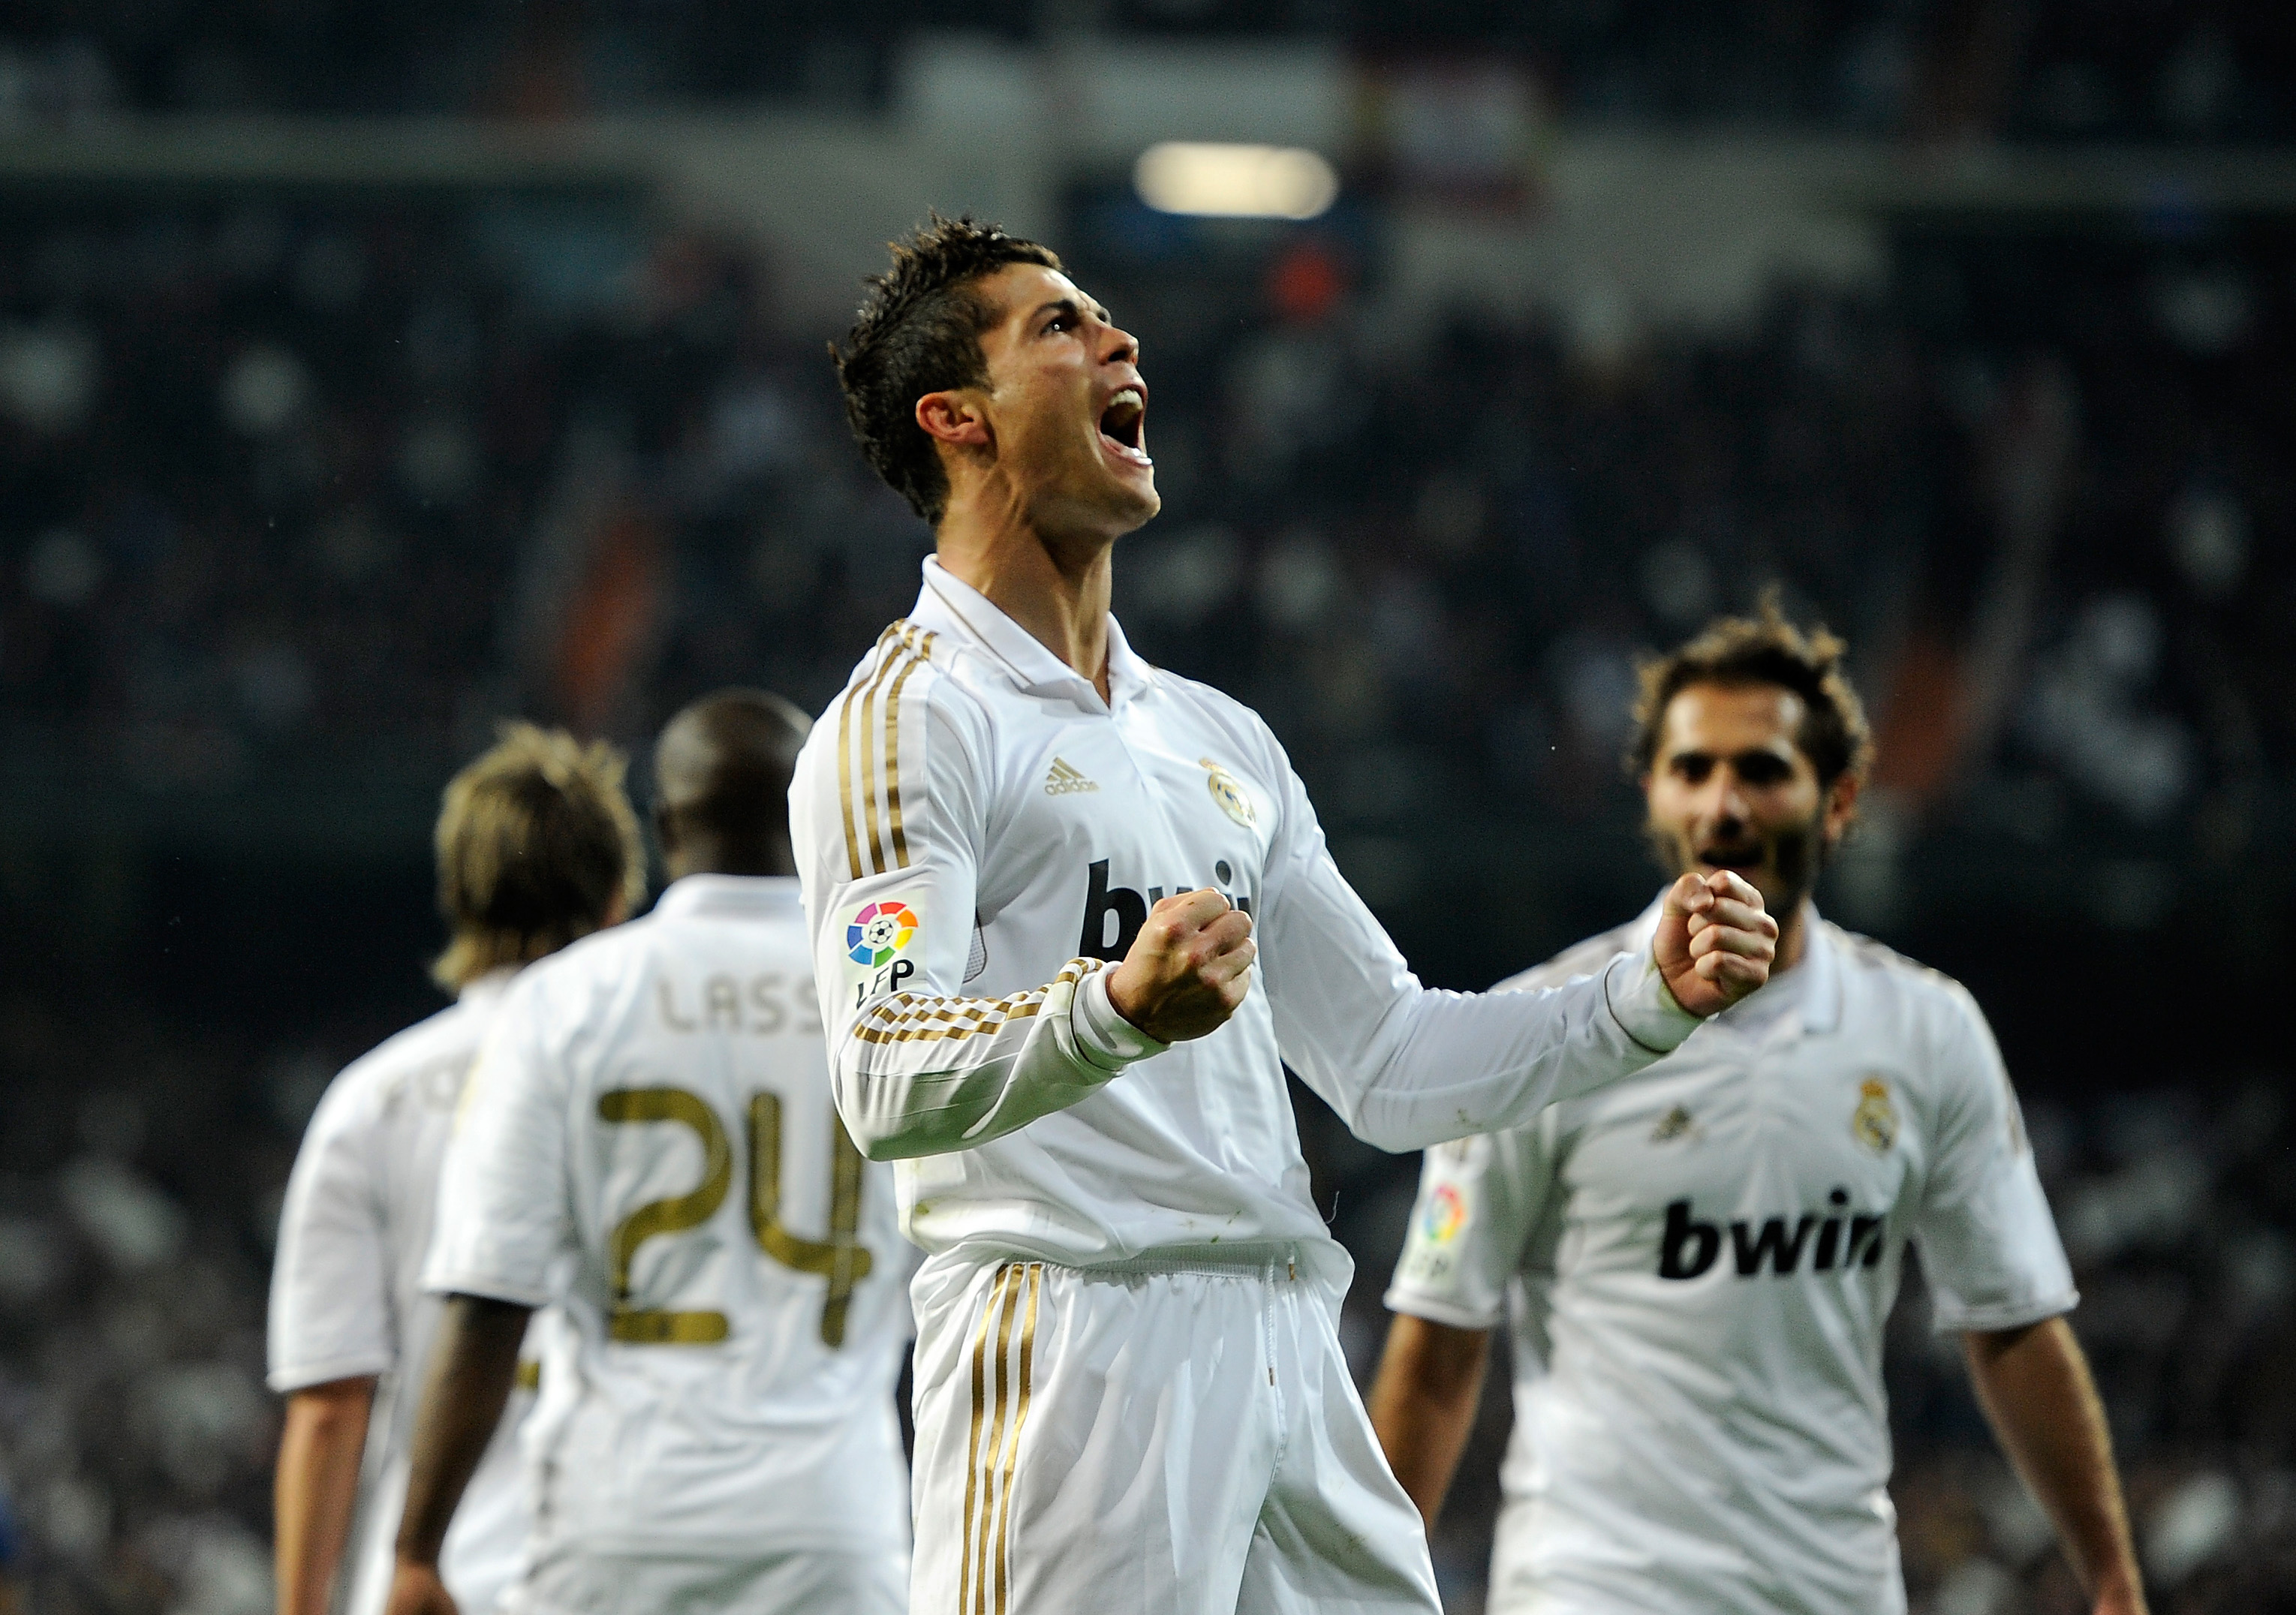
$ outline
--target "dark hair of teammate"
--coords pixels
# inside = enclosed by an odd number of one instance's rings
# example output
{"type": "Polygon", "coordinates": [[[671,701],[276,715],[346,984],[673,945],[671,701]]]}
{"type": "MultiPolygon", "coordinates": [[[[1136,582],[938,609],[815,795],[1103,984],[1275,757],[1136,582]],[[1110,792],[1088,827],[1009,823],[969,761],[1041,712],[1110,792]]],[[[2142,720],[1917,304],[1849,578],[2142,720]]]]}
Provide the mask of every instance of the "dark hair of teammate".
{"type": "Polygon", "coordinates": [[[514,721],[502,726],[498,743],[457,774],[446,789],[435,833],[440,910],[453,931],[449,946],[431,967],[434,979],[452,992],[493,970],[529,963],[621,917],[644,895],[645,861],[637,822],[624,788],[626,758],[605,742],[580,743],[566,732],[514,721]]]}
{"type": "Polygon", "coordinates": [[[949,488],[936,447],[914,418],[918,400],[929,393],[988,383],[980,338],[994,313],[971,292],[974,283],[1009,263],[1028,263],[1058,270],[1062,261],[1051,249],[964,216],[952,221],[936,212],[905,239],[890,244],[894,261],[889,273],[868,278],[869,291],[842,351],[830,345],[853,435],[870,464],[928,523],[939,524],[949,488]]]}
{"type": "Polygon", "coordinates": [[[734,688],[703,696],[677,713],[662,730],[654,751],[654,824],[670,879],[701,872],[741,875],[788,875],[796,872],[788,828],[787,798],[796,758],[811,725],[792,703],[765,691],[734,688]]]}
{"type": "Polygon", "coordinates": [[[1633,711],[1633,730],[1623,761],[1631,778],[1644,779],[1653,767],[1669,705],[1682,690],[1699,685],[1739,686],[1772,684],[1800,697],[1805,713],[1796,742],[1816,773],[1821,792],[1847,774],[1862,783],[1873,761],[1874,745],[1861,701],[1840,668],[1846,644],[1823,627],[1804,632],[1785,619],[1774,595],[1765,594],[1756,618],[1718,618],[1685,644],[1666,655],[1646,660],[1638,667],[1639,692],[1633,711]]]}

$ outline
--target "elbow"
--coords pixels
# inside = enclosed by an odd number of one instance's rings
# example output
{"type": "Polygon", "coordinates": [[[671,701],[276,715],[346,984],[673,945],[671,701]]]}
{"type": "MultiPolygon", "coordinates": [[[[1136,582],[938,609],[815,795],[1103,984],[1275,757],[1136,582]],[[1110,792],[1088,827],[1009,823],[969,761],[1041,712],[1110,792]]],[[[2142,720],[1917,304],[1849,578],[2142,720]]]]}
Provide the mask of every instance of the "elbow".
{"type": "Polygon", "coordinates": [[[882,1163],[917,1157],[932,1152],[918,1140],[902,1137],[898,1133],[856,1132],[852,1135],[857,1146],[870,1162],[882,1163]]]}
{"type": "Polygon", "coordinates": [[[889,1111],[873,1111],[846,1103],[840,1094],[837,1109],[849,1137],[865,1160],[880,1164],[931,1154],[946,1146],[920,1133],[906,1117],[889,1111]]]}
{"type": "Polygon", "coordinates": [[[1375,1096],[1346,1119],[1351,1134],[1363,1143],[1390,1153],[1406,1153],[1488,1130],[1488,1126],[1456,1107],[1445,1107],[1438,1112],[1381,1105],[1375,1096]]]}

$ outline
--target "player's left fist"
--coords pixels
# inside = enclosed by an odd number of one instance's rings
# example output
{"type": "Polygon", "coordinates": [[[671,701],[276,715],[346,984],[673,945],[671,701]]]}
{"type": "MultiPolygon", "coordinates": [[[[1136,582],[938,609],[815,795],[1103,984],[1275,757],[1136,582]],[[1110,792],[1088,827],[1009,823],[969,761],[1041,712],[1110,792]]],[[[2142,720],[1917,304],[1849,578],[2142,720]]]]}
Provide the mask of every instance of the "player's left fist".
{"type": "Polygon", "coordinates": [[[1759,891],[1735,873],[1721,869],[1703,874],[1685,873],[1667,891],[1653,942],[1653,960],[1660,975],[1683,1009],[1700,1017],[1710,1016],[1765,984],[1774,961],[1778,933],[1776,921],[1767,913],[1759,891]]]}

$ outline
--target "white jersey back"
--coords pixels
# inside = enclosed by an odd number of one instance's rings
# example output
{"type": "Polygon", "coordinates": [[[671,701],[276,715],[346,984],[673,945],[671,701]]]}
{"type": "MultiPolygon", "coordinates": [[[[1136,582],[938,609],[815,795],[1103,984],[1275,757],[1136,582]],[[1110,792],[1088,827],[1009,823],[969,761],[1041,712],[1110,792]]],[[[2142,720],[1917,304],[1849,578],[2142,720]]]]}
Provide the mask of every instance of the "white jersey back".
{"type": "Polygon", "coordinates": [[[562,1325],[544,1340],[541,1398],[527,1438],[538,1546],[742,1558],[805,1548],[898,1549],[907,1543],[907,1490],[892,1393],[910,1327],[905,1288],[913,1263],[897,1232],[889,1173],[861,1160],[833,1113],[796,881],[700,874],[672,884],[649,916],[593,936],[525,971],[507,996],[473,1081],[446,1170],[428,1287],[531,1303],[543,1299],[554,1260],[573,1257],[562,1325]]]}
{"type": "MultiPolygon", "coordinates": [[[[1603,1093],[1554,1106],[1529,1127],[1431,1150],[1388,1305],[1460,1328],[1488,1328],[1511,1308],[1516,1347],[1516,1414],[1490,1597],[1494,1611],[1890,1611],[1905,1607],[1895,1541],[1882,1347],[1907,1240],[1919,1239],[1939,1331],[2007,1329],[2068,1311],[2077,1299],[2005,1071],[1980,1012],[1959,985],[1813,917],[1802,963],[1700,1029],[1670,1056],[1603,1093]]],[[[1654,923],[1654,912],[1514,980],[1531,984],[1593,966],[1654,923]]]]}
{"type": "MultiPolygon", "coordinates": [[[[405,1490],[414,1414],[440,1307],[419,1284],[431,1236],[439,1171],[464,1082],[510,978],[504,971],[472,983],[455,1004],[399,1034],[341,1071],[325,1092],[299,1148],[283,1208],[269,1304],[269,1384],[282,1394],[358,1375],[381,1377],[363,1462],[359,1508],[347,1563],[346,1615],[378,1615],[387,1598],[397,1524],[405,1490]]],[[[468,1490],[442,1553],[441,1573],[464,1610],[486,1611],[515,1577],[527,1529],[515,1431],[532,1398],[517,1393],[468,1490]]]]}

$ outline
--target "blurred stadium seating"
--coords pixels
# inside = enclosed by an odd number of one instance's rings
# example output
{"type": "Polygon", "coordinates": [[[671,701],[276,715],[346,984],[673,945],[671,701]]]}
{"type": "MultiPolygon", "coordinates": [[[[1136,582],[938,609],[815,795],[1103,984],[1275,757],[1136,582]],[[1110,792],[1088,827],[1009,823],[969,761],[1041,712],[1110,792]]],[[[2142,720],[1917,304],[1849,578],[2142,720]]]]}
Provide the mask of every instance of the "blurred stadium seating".
{"type": "MultiPolygon", "coordinates": [[[[2099,1365],[2162,1611],[2296,1608],[2296,1223],[2286,1056],[2261,1013],[2288,980],[2296,697],[2296,496],[2285,446],[2296,302],[2296,81],[2267,7],[2001,7],[1122,2],[1095,13],[1112,49],[1341,53],[1406,123],[1414,62],[1454,73],[1467,45],[1513,63],[1498,158],[1456,127],[1357,154],[1333,213],[1296,226],[1172,220],[1137,203],[1106,151],[929,197],[874,163],[844,237],[728,214],[724,192],[793,194],[772,152],[868,154],[934,78],[921,7],[846,13],[630,0],[587,6],[17,6],[0,28],[0,1487],[16,1500],[33,1610],[240,1615],[265,1609],[270,1406],[258,1376],[269,1228],[299,1130],[332,1068],[427,1007],[427,823],[446,774],[512,711],[632,743],[701,689],[754,681],[816,708],[913,591],[925,533],[850,450],[821,347],[885,217],[1006,193],[1144,340],[1165,516],[1125,546],[1118,610],[1146,653],[1257,704],[1294,752],[1349,870],[1431,980],[1478,987],[1638,907],[1652,884],[1616,761],[1634,655],[1770,585],[1846,634],[1885,750],[1868,830],[1820,895],[1829,910],[1969,980],[2000,1026],[2087,1299],[2076,1320],[2099,1365]],[[1671,216],[1625,217],[1626,247],[1579,233],[1589,172],[1704,176],[1709,131],[1744,158],[1761,271],[1670,307],[1650,266],[1671,216]],[[631,153],[676,147],[688,181],[669,184],[631,153]],[[1831,200],[1761,213],[1792,180],[1831,200]]],[[[1912,1302],[1892,1348],[1906,1551],[1918,1608],[2070,1610],[2070,1586],[1912,1302]]],[[[1362,1265],[1349,1340],[1367,1365],[1413,1168],[1357,1145],[1301,1096],[1319,1199],[1362,1265]]],[[[1479,1609],[1497,1405],[1436,1545],[1457,1610],[1479,1609]]],[[[1086,20],[1014,4],[982,12],[1013,60],[1067,48],[1086,20]]]]}

